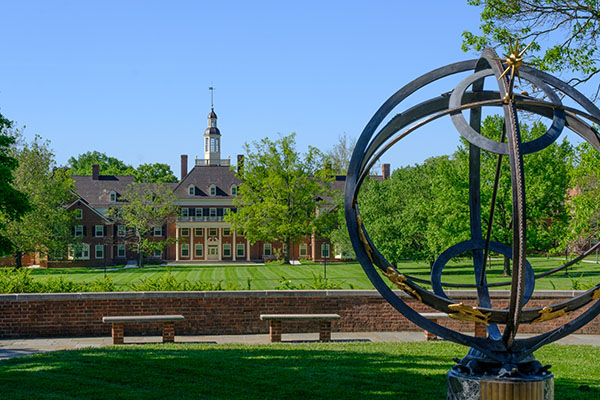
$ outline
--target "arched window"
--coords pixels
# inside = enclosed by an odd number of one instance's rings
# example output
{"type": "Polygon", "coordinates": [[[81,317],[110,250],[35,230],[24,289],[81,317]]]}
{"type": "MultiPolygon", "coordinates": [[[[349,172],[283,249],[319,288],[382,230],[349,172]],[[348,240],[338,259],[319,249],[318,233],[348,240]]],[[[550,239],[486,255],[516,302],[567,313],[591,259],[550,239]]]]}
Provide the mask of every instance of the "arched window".
{"type": "Polygon", "coordinates": [[[115,191],[113,190],[111,190],[110,195],[110,202],[116,202],[117,200],[117,195],[115,191]]]}
{"type": "Polygon", "coordinates": [[[231,188],[231,194],[232,196],[236,196],[238,191],[237,185],[232,185],[231,188]]]}
{"type": "Polygon", "coordinates": [[[216,186],[213,184],[211,184],[210,187],[210,196],[216,196],[216,186]]]}
{"type": "Polygon", "coordinates": [[[195,186],[192,184],[188,186],[188,193],[190,196],[194,196],[195,194],[195,186]]]}

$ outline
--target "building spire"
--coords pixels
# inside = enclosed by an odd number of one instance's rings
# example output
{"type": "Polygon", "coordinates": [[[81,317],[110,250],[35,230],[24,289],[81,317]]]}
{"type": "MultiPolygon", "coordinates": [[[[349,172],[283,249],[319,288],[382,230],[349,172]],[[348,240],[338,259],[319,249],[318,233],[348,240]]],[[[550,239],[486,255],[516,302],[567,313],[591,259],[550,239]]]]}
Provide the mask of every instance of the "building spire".
{"type": "Polygon", "coordinates": [[[214,108],[214,103],[213,99],[214,101],[213,95],[214,97],[214,91],[215,89],[212,85],[211,87],[210,85],[209,90],[211,93],[211,110],[215,109],[214,108]]]}

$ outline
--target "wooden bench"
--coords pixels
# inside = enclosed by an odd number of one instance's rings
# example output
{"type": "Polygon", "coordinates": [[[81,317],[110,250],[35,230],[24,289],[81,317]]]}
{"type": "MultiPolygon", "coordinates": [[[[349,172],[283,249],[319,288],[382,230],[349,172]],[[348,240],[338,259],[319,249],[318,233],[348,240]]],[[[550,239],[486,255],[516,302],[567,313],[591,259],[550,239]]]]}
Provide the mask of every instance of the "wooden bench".
{"type": "Polygon", "coordinates": [[[112,323],[112,334],[113,344],[124,344],[124,323],[155,322],[163,322],[162,331],[162,342],[174,342],[174,321],[184,321],[184,315],[147,315],[145,316],[109,316],[101,318],[103,323],[112,323]]]}
{"type": "Polygon", "coordinates": [[[339,314],[260,314],[260,320],[269,321],[270,342],[281,342],[282,328],[282,321],[305,321],[315,320],[319,321],[319,340],[323,342],[327,342],[331,341],[331,321],[334,320],[340,319],[339,314]]]}
{"type": "MultiPolygon", "coordinates": [[[[420,313],[420,315],[430,320],[436,324],[438,319],[449,319],[450,317],[445,313],[420,313]]],[[[485,325],[477,322],[476,321],[474,329],[475,337],[487,337],[487,331],[485,325]]],[[[437,335],[425,330],[425,340],[428,341],[437,339],[437,335]]]]}

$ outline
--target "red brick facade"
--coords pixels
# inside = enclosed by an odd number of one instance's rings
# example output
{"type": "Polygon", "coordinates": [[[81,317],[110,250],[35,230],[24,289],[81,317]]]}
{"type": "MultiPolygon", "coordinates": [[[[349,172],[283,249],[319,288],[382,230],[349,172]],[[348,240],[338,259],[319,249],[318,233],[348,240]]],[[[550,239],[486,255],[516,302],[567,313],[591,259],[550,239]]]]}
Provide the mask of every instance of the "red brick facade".
{"type": "MultiPolygon", "coordinates": [[[[110,336],[111,325],[102,323],[102,316],[131,315],[182,314],[186,321],[174,323],[177,335],[200,335],[268,333],[268,323],[259,319],[260,313],[338,313],[342,318],[333,322],[333,332],[388,331],[417,331],[421,330],[392,308],[376,291],[246,291],[224,292],[139,292],[117,293],[41,294],[0,295],[0,338],[71,336],[110,336]]],[[[570,291],[540,291],[533,296],[528,306],[546,305],[566,300],[578,293],[570,291]]],[[[521,325],[519,332],[524,333],[544,332],[560,325],[580,314],[584,309],[574,314],[551,321],[530,325],[521,325]]],[[[127,324],[127,334],[161,334],[162,323],[127,324]]],[[[282,331],[318,332],[318,322],[304,323],[284,323],[282,331]]],[[[467,303],[475,303],[475,293],[470,291],[447,291],[450,298],[467,303]]],[[[451,320],[441,320],[441,324],[461,331],[472,332],[474,324],[451,320]]],[[[493,291],[492,298],[495,308],[508,304],[508,291],[493,291]]],[[[600,334],[600,319],[596,319],[582,329],[580,333],[600,334]]],[[[434,311],[400,292],[406,302],[420,312],[434,311]]]]}

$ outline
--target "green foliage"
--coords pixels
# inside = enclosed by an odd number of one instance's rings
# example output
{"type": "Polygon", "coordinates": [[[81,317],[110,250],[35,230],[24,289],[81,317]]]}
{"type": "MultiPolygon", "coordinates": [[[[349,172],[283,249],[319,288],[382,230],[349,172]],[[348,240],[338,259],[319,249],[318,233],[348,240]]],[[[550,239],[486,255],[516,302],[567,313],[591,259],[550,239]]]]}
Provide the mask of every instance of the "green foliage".
{"type": "Polygon", "coordinates": [[[4,255],[13,251],[14,239],[10,234],[6,232],[6,224],[15,221],[19,221],[26,212],[30,210],[30,205],[27,195],[14,187],[14,171],[18,166],[18,162],[11,153],[11,149],[15,142],[15,138],[11,134],[10,130],[12,126],[12,122],[5,118],[0,113],[0,255],[4,255]]]}
{"type": "Polygon", "coordinates": [[[15,130],[11,132],[15,139],[15,143],[10,150],[13,157],[18,160],[19,165],[14,173],[14,186],[29,197],[30,209],[19,221],[4,221],[5,227],[3,231],[13,239],[12,251],[19,267],[22,254],[38,252],[42,255],[59,254],[66,254],[68,246],[75,243],[71,228],[74,223],[73,215],[63,206],[73,200],[74,183],[68,172],[63,169],[57,168],[49,142],[36,135],[31,142],[27,142],[19,130],[15,130]]]}
{"type": "Polygon", "coordinates": [[[137,245],[139,256],[138,265],[143,267],[143,254],[149,254],[156,250],[161,250],[173,242],[174,238],[169,238],[162,240],[158,240],[153,237],[149,237],[155,226],[162,226],[166,223],[168,218],[176,213],[177,207],[175,204],[176,196],[170,188],[163,185],[143,184],[130,185],[120,198],[124,203],[122,207],[110,211],[111,216],[123,222],[126,227],[130,228],[133,233],[127,240],[131,243],[137,245]]]}
{"type": "Polygon", "coordinates": [[[110,292],[115,291],[115,286],[110,277],[102,278],[98,278],[90,283],[78,282],[68,279],[68,275],[61,275],[56,277],[52,277],[45,281],[41,281],[34,279],[30,269],[23,268],[17,269],[4,268],[0,270],[0,293],[66,293],[89,292],[110,292]]]}
{"type": "Polygon", "coordinates": [[[345,281],[333,281],[329,279],[325,278],[320,274],[313,274],[313,278],[311,288],[317,290],[337,290],[342,289],[342,287],[345,283],[345,281]]]}
{"type": "MultiPolygon", "coordinates": [[[[366,182],[358,201],[360,213],[371,239],[390,262],[396,263],[403,259],[419,259],[431,262],[443,251],[452,245],[470,238],[469,199],[469,143],[464,142],[453,155],[427,159],[423,164],[396,169],[388,180],[381,182],[373,180],[366,182]]],[[[569,186],[569,174],[573,150],[571,145],[565,140],[561,143],[554,143],[542,151],[524,156],[525,183],[527,203],[528,250],[547,251],[558,245],[558,239],[567,234],[568,216],[565,204],[569,186]]],[[[510,245],[512,241],[512,196],[508,158],[503,156],[498,194],[492,229],[492,239],[510,245]]],[[[484,235],[489,218],[493,186],[498,155],[483,151],[480,156],[481,168],[481,187],[482,221],[484,235]]],[[[482,123],[481,132],[485,137],[500,140],[503,121],[500,116],[487,117],[482,123]]],[[[532,128],[521,124],[521,135],[524,142],[540,136],[547,129],[542,123],[535,123],[532,128]]]]}
{"type": "Polygon", "coordinates": [[[566,242],[575,248],[579,244],[585,244],[600,239],[600,229],[599,225],[600,217],[600,153],[587,143],[583,143],[576,147],[574,160],[575,166],[571,172],[570,179],[570,183],[573,190],[572,195],[567,204],[570,214],[570,222],[568,234],[566,242]]]}
{"type": "MultiPolygon", "coordinates": [[[[216,283],[201,281],[179,280],[169,271],[157,278],[151,278],[143,279],[139,282],[130,284],[131,289],[135,291],[211,291],[234,290],[239,290],[238,286],[231,282],[227,282],[224,286],[221,280],[216,283]]],[[[248,287],[251,285],[248,282],[248,287]]]]}
{"type": "Polygon", "coordinates": [[[97,151],[83,153],[76,157],[71,157],[68,161],[68,166],[72,175],[92,175],[92,168],[93,164],[98,164],[102,175],[134,175],[136,183],[173,183],[178,181],[168,164],[162,163],[153,163],[141,164],[135,168],[118,159],[97,151]]]}
{"type": "Polygon", "coordinates": [[[118,159],[97,151],[83,153],[76,157],[69,158],[68,163],[68,167],[73,175],[92,175],[92,164],[98,164],[100,168],[100,173],[104,175],[134,175],[134,168],[131,166],[118,159]]]}
{"type": "MultiPolygon", "coordinates": [[[[295,135],[291,134],[273,142],[267,138],[245,145],[244,167],[237,175],[242,181],[238,189],[238,196],[233,200],[238,212],[228,214],[225,218],[235,229],[244,231],[247,239],[252,243],[259,241],[280,241],[287,244],[289,249],[292,243],[296,243],[302,238],[310,235],[314,232],[320,232],[328,216],[328,210],[323,201],[318,204],[318,198],[322,199],[330,195],[329,184],[332,178],[330,169],[326,168],[323,156],[317,149],[310,147],[306,154],[299,154],[295,148],[295,135]]],[[[289,253],[284,257],[289,263],[289,253]]]]}
{"type": "Polygon", "coordinates": [[[485,47],[500,45],[506,49],[509,42],[517,39],[526,44],[531,43],[528,60],[537,68],[552,72],[562,71],[569,74],[570,83],[578,84],[589,80],[599,72],[597,62],[600,56],[597,44],[600,33],[600,3],[596,0],[582,0],[574,2],[566,2],[562,0],[467,0],[470,5],[482,7],[481,16],[480,35],[465,31],[463,35],[463,51],[473,49],[479,52],[485,47]]]}
{"type": "Polygon", "coordinates": [[[170,166],[168,164],[160,163],[155,163],[151,164],[141,164],[137,167],[133,173],[135,177],[135,181],[139,183],[173,183],[178,182],[178,180],[171,170],[170,166]]]}

